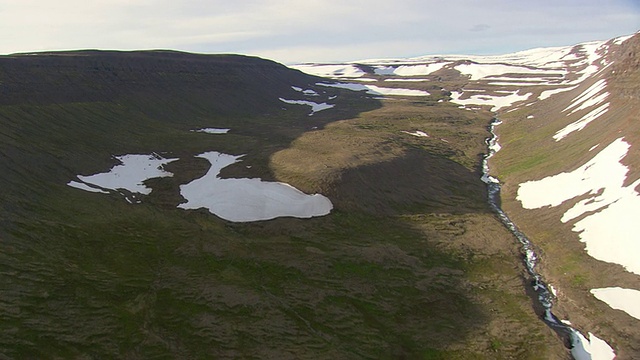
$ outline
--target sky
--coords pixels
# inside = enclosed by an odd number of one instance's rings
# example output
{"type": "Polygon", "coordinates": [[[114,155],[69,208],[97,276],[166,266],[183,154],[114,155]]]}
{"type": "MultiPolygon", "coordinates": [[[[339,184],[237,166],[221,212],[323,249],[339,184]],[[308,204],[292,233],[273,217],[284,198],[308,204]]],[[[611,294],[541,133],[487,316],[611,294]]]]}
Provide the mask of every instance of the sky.
{"type": "Polygon", "coordinates": [[[95,49],[135,50],[140,49],[169,49],[202,53],[236,53],[259,56],[284,63],[350,61],[366,59],[399,58],[438,54],[500,54],[538,47],[569,45],[592,40],[603,40],[640,31],[640,0],[410,0],[157,0],[0,0],[0,54],[54,50],[95,49]]]}

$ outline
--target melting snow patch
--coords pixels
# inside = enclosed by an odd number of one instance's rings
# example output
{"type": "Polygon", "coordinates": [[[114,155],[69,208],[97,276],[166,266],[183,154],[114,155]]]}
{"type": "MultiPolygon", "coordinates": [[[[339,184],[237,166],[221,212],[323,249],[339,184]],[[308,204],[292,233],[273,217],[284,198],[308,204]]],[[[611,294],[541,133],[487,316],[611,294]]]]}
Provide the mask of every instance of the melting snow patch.
{"type": "Polygon", "coordinates": [[[542,91],[540,95],[539,96],[539,100],[544,100],[555,94],[561,93],[563,92],[570,91],[578,87],[578,85],[574,85],[576,86],[562,88],[542,91]]]}
{"type": "Polygon", "coordinates": [[[70,181],[67,185],[81,190],[98,193],[103,193],[108,194],[108,192],[104,190],[98,188],[92,187],[84,183],[79,182],[75,181],[70,181]]]}
{"type": "Polygon", "coordinates": [[[202,128],[204,129],[190,130],[194,132],[199,132],[211,134],[226,134],[231,129],[219,128],[202,128]]]}
{"type": "Polygon", "coordinates": [[[422,131],[413,131],[415,132],[401,131],[404,133],[418,137],[428,137],[430,136],[426,133],[422,131]]]}
{"type": "Polygon", "coordinates": [[[346,89],[354,91],[365,91],[369,94],[376,95],[406,96],[426,96],[430,95],[427,91],[419,90],[379,87],[374,85],[370,85],[347,83],[338,83],[334,84],[322,83],[316,83],[322,86],[346,89]]]}
{"type": "Polygon", "coordinates": [[[303,90],[302,88],[294,86],[292,86],[290,87],[294,90],[302,93],[309,96],[319,96],[319,94],[315,91],[311,89],[309,89],[303,90]]]}
{"type": "Polygon", "coordinates": [[[576,331],[571,334],[572,340],[572,346],[571,353],[575,360],[613,360],[615,357],[615,351],[603,340],[591,333],[588,333],[589,337],[588,341],[580,332],[576,331]]]}
{"type": "Polygon", "coordinates": [[[574,224],[573,231],[579,233],[580,240],[586,244],[586,250],[589,255],[599,260],[622,265],[629,271],[640,275],[640,264],[637,260],[640,255],[640,244],[636,236],[640,231],[640,224],[637,220],[637,216],[640,212],[640,195],[634,190],[640,183],[640,179],[627,186],[623,186],[629,169],[620,162],[626,155],[630,146],[621,137],[602,150],[584,165],[569,173],[565,172],[534,181],[530,181],[520,184],[517,193],[517,198],[527,210],[547,206],[557,206],[570,199],[584,197],[565,212],[561,219],[564,224],[586,214],[588,215],[574,224]]]}
{"type": "Polygon", "coordinates": [[[455,91],[451,93],[451,102],[462,105],[493,105],[491,111],[495,112],[501,109],[501,108],[510,106],[515,102],[527,100],[532,94],[531,92],[523,95],[518,95],[517,91],[505,96],[476,95],[472,95],[466,99],[460,99],[463,93],[455,91]]]}
{"type": "Polygon", "coordinates": [[[212,213],[226,220],[236,222],[247,222],[265,220],[281,217],[288,217],[307,218],[326,215],[331,211],[332,205],[329,199],[319,194],[308,195],[285,183],[275,182],[265,182],[258,178],[222,179],[218,176],[221,169],[239,161],[240,156],[234,156],[213,151],[197,155],[211,162],[211,168],[204,176],[180,187],[181,195],[188,201],[177,206],[184,209],[193,209],[206,208],[212,213]]]}
{"type": "MultiPolygon", "coordinates": [[[[162,177],[170,177],[174,175],[161,169],[163,165],[179,159],[165,159],[157,155],[148,155],[132,154],[114,157],[122,164],[113,167],[109,172],[86,176],[79,175],[78,177],[83,183],[105,189],[117,190],[118,189],[124,189],[134,193],[149,194],[152,190],[144,185],[143,182],[148,179],[162,177]]],[[[67,185],[80,188],[75,181],[67,185]]],[[[85,188],[84,190],[91,191],[85,188]]]]}
{"type": "Polygon", "coordinates": [[[351,64],[302,64],[289,67],[299,70],[308,74],[324,77],[337,78],[352,78],[364,76],[366,73],[355,65],[351,64]]]}
{"type": "Polygon", "coordinates": [[[403,65],[396,67],[379,67],[373,70],[378,75],[385,75],[408,76],[423,76],[428,75],[441,69],[451,62],[441,62],[439,63],[424,64],[412,65],[403,65]]]}
{"type": "Polygon", "coordinates": [[[622,36],[615,39],[613,43],[616,45],[620,45],[625,41],[634,36],[634,34],[631,35],[623,36],[622,36]]]}
{"type": "Polygon", "coordinates": [[[472,81],[492,76],[507,74],[536,74],[563,75],[563,73],[556,70],[552,71],[544,69],[534,69],[526,67],[500,64],[461,64],[453,67],[463,75],[468,75],[472,81]]]}
{"type": "Polygon", "coordinates": [[[608,288],[592,289],[590,292],[598,299],[608,304],[611,308],[621,310],[640,321],[640,291],[632,289],[628,289],[617,287],[608,288]]]}
{"type": "Polygon", "coordinates": [[[310,106],[312,111],[309,115],[310,116],[311,116],[317,112],[331,108],[335,106],[336,105],[324,103],[317,103],[309,101],[303,100],[286,100],[288,99],[279,98],[279,100],[285,103],[290,104],[302,105],[306,105],[310,106]]]}
{"type": "Polygon", "coordinates": [[[585,115],[577,121],[573,122],[557,132],[553,137],[557,141],[559,141],[566,137],[569,134],[575,131],[580,131],[588,124],[602,115],[608,111],[609,103],[605,103],[605,104],[597,108],[585,115]]]}
{"type": "Polygon", "coordinates": [[[601,103],[606,97],[608,94],[607,92],[603,99],[600,93],[606,86],[606,79],[601,79],[592,85],[582,93],[571,101],[573,102],[562,111],[566,111],[574,107],[577,108],[570,112],[573,113],[581,109],[601,103]]]}

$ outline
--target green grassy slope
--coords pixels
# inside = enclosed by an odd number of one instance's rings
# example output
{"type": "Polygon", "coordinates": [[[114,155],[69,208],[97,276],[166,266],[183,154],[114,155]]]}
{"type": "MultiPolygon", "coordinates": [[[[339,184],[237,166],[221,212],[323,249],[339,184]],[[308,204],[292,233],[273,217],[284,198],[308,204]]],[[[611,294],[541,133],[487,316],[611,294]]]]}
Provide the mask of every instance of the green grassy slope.
{"type": "Polygon", "coordinates": [[[492,161],[492,170],[504,183],[502,194],[503,207],[516,224],[541,248],[543,262],[541,269],[544,277],[560,291],[556,309],[557,316],[569,318],[576,328],[583,331],[594,331],[613,346],[619,359],[632,359],[640,356],[640,335],[637,324],[637,320],[618,310],[614,310],[590,294],[591,289],[616,286],[637,289],[639,277],[625,270],[619,265],[598,261],[586,253],[585,244],[579,241],[579,234],[572,231],[573,223],[560,223],[560,217],[582,197],[566,201],[560,206],[529,210],[525,210],[516,198],[519,183],[574,170],[593,158],[596,153],[619,137],[632,145],[623,162],[629,169],[625,186],[631,183],[640,175],[640,126],[639,118],[640,70],[637,53],[640,48],[640,39],[637,35],[623,43],[620,49],[607,55],[607,59],[611,65],[598,75],[606,80],[610,109],[605,115],[589,124],[583,129],[557,143],[552,136],[572,121],[561,111],[597,79],[590,79],[575,90],[558,95],[527,108],[503,114],[504,124],[499,127],[498,131],[503,148],[492,161]],[[536,116],[532,119],[526,119],[529,114],[536,116]]]}

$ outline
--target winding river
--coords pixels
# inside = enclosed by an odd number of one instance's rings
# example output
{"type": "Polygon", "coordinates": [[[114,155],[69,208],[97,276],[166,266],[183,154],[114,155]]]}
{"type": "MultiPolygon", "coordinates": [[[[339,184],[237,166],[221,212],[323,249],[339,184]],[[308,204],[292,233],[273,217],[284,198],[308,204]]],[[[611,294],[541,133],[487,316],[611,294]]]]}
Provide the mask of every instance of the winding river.
{"type": "Polygon", "coordinates": [[[498,138],[495,132],[495,127],[503,123],[499,120],[494,118],[489,127],[491,137],[486,139],[488,150],[488,154],[484,156],[482,163],[482,181],[487,184],[488,194],[488,202],[491,208],[497,215],[501,221],[514,235],[522,246],[522,250],[524,254],[524,263],[531,280],[531,286],[536,295],[537,304],[542,308],[544,312],[543,319],[545,323],[563,338],[567,340],[570,344],[573,357],[578,360],[587,359],[592,359],[584,349],[585,345],[583,341],[584,337],[576,330],[559,319],[553,314],[552,309],[555,297],[542,277],[536,270],[538,258],[534,244],[523,234],[500,207],[500,191],[501,187],[498,179],[490,175],[490,171],[488,162],[491,157],[500,150],[500,146],[498,142],[498,138]]]}

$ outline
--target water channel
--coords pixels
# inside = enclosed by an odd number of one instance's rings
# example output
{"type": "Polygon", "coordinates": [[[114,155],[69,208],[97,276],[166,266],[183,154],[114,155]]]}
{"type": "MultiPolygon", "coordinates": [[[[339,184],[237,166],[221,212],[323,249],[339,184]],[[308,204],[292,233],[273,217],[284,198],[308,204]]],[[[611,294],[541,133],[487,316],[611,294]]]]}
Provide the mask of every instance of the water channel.
{"type": "Polygon", "coordinates": [[[543,309],[543,321],[562,338],[565,339],[567,345],[571,347],[573,357],[578,360],[586,358],[580,355],[584,352],[582,341],[579,332],[556,317],[552,311],[553,304],[555,297],[550,290],[550,287],[536,270],[538,258],[534,244],[523,234],[500,207],[500,191],[501,187],[498,179],[490,175],[490,171],[488,162],[491,157],[500,150],[500,146],[498,142],[498,138],[495,132],[495,127],[503,123],[499,120],[494,118],[489,127],[491,137],[486,139],[488,150],[488,154],[484,156],[482,163],[482,181],[487,184],[488,196],[488,201],[491,208],[497,215],[501,221],[514,235],[522,246],[522,251],[524,255],[524,263],[530,278],[531,287],[535,294],[536,305],[543,309]]]}

